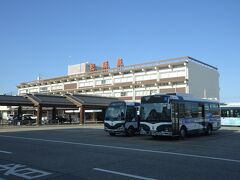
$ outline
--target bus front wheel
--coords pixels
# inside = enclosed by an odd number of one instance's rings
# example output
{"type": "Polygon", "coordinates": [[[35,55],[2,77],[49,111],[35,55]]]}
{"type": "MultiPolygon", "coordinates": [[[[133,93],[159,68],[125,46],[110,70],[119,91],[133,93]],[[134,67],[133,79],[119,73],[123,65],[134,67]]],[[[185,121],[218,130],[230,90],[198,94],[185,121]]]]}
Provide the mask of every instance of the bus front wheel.
{"type": "Polygon", "coordinates": [[[187,131],[185,127],[183,127],[180,129],[179,136],[180,139],[185,139],[187,135],[187,131]]]}
{"type": "Polygon", "coordinates": [[[209,124],[207,127],[206,131],[206,135],[211,135],[212,133],[212,126],[209,124]]]}
{"type": "Polygon", "coordinates": [[[115,133],[114,132],[110,132],[109,135],[111,136],[115,136],[115,133]]]}
{"type": "Polygon", "coordinates": [[[126,132],[126,136],[132,136],[136,133],[135,132],[133,127],[129,127],[126,132]]]}

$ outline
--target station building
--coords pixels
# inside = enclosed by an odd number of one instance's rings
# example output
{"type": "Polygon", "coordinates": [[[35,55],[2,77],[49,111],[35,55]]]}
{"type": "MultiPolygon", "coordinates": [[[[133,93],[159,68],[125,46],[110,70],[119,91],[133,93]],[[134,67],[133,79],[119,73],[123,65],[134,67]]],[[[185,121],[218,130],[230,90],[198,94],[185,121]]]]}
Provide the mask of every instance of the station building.
{"type": "Polygon", "coordinates": [[[188,56],[184,57],[175,58],[125,66],[123,64],[122,59],[118,60],[117,68],[109,68],[108,64],[103,63],[103,67],[95,66],[95,64],[85,63],[68,66],[68,75],[46,79],[39,79],[35,81],[21,83],[17,86],[19,95],[31,93],[52,94],[60,95],[63,94],[82,94],[97,95],[111,97],[115,97],[119,99],[126,100],[140,101],[142,96],[160,93],[178,92],[179,93],[189,93],[201,98],[209,98],[219,100],[219,73],[217,68],[213,66],[188,56]]]}

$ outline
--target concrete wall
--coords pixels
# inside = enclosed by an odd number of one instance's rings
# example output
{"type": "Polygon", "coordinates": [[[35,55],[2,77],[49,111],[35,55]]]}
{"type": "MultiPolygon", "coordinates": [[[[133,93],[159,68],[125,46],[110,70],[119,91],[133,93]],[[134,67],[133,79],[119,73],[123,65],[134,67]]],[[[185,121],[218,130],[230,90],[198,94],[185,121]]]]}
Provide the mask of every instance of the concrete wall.
{"type": "Polygon", "coordinates": [[[219,72],[216,70],[211,68],[195,62],[189,61],[187,66],[188,68],[188,77],[189,89],[189,93],[201,98],[216,98],[218,101],[219,99],[219,72]]]}

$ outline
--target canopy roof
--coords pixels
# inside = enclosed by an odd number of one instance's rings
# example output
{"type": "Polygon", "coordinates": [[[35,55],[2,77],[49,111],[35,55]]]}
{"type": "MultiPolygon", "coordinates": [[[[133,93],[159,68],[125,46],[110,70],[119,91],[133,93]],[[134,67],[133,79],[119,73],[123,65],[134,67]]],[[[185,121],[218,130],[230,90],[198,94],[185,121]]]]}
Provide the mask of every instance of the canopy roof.
{"type": "Polygon", "coordinates": [[[39,106],[39,105],[43,107],[57,107],[74,108],[82,106],[90,106],[94,107],[95,106],[97,107],[102,106],[104,107],[108,106],[111,102],[119,100],[117,98],[109,97],[96,96],[90,95],[76,94],[70,95],[72,94],[61,95],[63,96],[55,95],[34,94],[27,94],[23,96],[16,96],[0,95],[0,105],[5,106],[39,106]]]}
{"type": "Polygon", "coordinates": [[[26,98],[22,96],[16,96],[4,95],[0,95],[0,105],[5,106],[33,106],[33,103],[29,100],[26,98]]]}

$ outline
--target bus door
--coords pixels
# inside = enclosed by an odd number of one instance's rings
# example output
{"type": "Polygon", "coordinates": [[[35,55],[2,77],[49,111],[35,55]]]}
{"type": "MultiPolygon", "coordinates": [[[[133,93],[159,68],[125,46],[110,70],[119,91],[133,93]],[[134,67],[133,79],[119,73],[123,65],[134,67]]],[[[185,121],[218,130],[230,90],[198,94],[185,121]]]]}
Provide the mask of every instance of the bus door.
{"type": "Polygon", "coordinates": [[[172,116],[171,114],[172,120],[172,131],[173,135],[178,135],[179,129],[179,104],[177,103],[172,103],[172,108],[171,106],[172,112],[172,116]]]}
{"type": "Polygon", "coordinates": [[[127,106],[126,113],[125,128],[128,129],[130,127],[136,129],[138,129],[138,125],[137,114],[137,109],[133,106],[127,106]]]}

